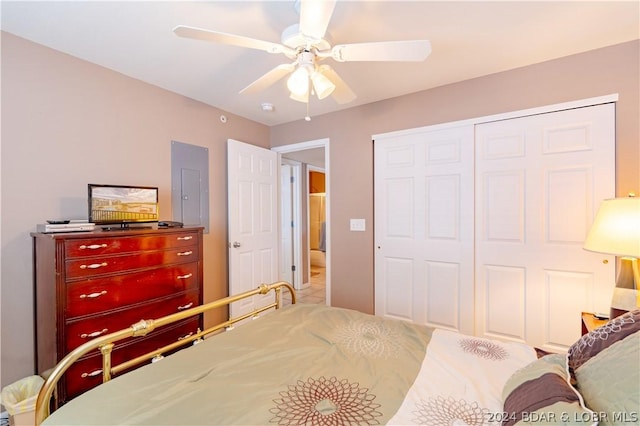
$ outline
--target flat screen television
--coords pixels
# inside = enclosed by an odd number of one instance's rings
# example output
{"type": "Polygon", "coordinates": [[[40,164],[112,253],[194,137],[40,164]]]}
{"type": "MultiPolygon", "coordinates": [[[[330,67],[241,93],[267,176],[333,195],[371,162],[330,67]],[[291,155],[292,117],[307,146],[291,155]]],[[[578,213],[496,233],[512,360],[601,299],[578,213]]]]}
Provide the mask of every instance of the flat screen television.
{"type": "Polygon", "coordinates": [[[132,224],[157,222],[159,217],[158,206],[158,187],[115,185],[88,184],[88,221],[97,225],[120,225],[120,228],[126,229],[132,224]]]}

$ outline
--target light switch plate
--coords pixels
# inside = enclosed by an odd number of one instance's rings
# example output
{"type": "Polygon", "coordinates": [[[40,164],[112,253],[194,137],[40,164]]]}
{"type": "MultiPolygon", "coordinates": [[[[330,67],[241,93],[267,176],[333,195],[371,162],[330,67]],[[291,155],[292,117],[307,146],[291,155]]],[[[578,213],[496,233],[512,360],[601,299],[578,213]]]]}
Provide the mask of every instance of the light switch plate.
{"type": "Polygon", "coordinates": [[[350,231],[365,231],[366,228],[365,223],[365,219],[350,219],[350,231]]]}

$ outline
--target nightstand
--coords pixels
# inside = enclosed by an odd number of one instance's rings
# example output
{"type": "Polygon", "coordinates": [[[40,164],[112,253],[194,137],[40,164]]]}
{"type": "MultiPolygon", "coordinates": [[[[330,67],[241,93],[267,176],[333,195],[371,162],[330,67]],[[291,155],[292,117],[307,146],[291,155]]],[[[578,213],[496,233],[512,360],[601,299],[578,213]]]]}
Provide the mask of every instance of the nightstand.
{"type": "Polygon", "coordinates": [[[581,319],[582,319],[581,324],[582,332],[582,336],[593,330],[607,323],[609,319],[602,319],[596,318],[593,313],[582,312],[581,319]]]}

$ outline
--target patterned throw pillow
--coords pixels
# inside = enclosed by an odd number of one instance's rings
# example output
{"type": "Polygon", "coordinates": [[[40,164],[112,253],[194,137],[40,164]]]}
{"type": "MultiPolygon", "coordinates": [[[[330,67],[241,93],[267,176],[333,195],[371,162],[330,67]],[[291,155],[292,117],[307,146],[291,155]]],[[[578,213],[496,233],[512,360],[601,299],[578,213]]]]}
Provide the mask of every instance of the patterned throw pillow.
{"type": "Polygon", "coordinates": [[[566,354],[551,354],[541,358],[514,373],[504,386],[503,393],[503,426],[509,426],[521,424],[570,425],[579,421],[583,426],[595,424],[594,420],[590,422],[593,417],[593,413],[585,407],[581,396],[569,383],[569,378],[566,367],[566,354]]]}
{"type": "Polygon", "coordinates": [[[571,346],[566,355],[558,354],[547,355],[516,372],[507,382],[503,390],[504,410],[503,425],[528,424],[569,425],[591,425],[640,424],[640,335],[640,310],[635,310],[619,317],[583,336],[571,346]]]}
{"type": "Polygon", "coordinates": [[[640,330],[640,310],[635,310],[617,317],[606,324],[586,334],[570,347],[568,353],[568,366],[573,379],[575,379],[575,371],[592,358],[615,343],[640,330]]]}
{"type": "Polygon", "coordinates": [[[634,310],[614,319],[584,336],[569,349],[567,363],[577,389],[583,397],[587,407],[593,410],[600,425],[640,424],[640,310],[634,310]]]}

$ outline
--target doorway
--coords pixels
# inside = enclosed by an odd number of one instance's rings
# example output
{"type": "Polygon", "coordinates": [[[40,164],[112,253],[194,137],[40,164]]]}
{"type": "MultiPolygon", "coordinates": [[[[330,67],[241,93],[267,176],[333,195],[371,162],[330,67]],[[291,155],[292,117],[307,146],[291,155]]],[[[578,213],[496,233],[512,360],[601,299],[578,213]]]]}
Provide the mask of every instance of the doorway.
{"type": "Polygon", "coordinates": [[[309,165],[307,168],[308,242],[309,250],[309,287],[301,293],[301,301],[309,303],[324,303],[326,291],[326,218],[327,214],[326,207],[326,180],[325,169],[309,165]]]}
{"type": "Polygon", "coordinates": [[[329,190],[329,139],[322,139],[313,141],[271,148],[280,154],[281,169],[298,170],[299,179],[294,178],[292,184],[282,181],[282,218],[287,217],[286,221],[282,219],[282,232],[281,259],[292,259],[293,272],[289,272],[289,265],[281,264],[281,276],[291,276],[300,302],[307,303],[317,303],[330,305],[330,220],[329,209],[330,203],[329,190]],[[323,195],[309,195],[312,193],[319,194],[318,190],[310,188],[310,172],[322,174],[324,180],[323,195]],[[323,207],[324,217],[317,215],[317,204],[323,207]],[[291,219],[292,230],[288,229],[289,215],[291,219]],[[309,217],[313,208],[315,217],[309,217]],[[291,244],[285,244],[290,237],[292,240],[291,244]]]}

